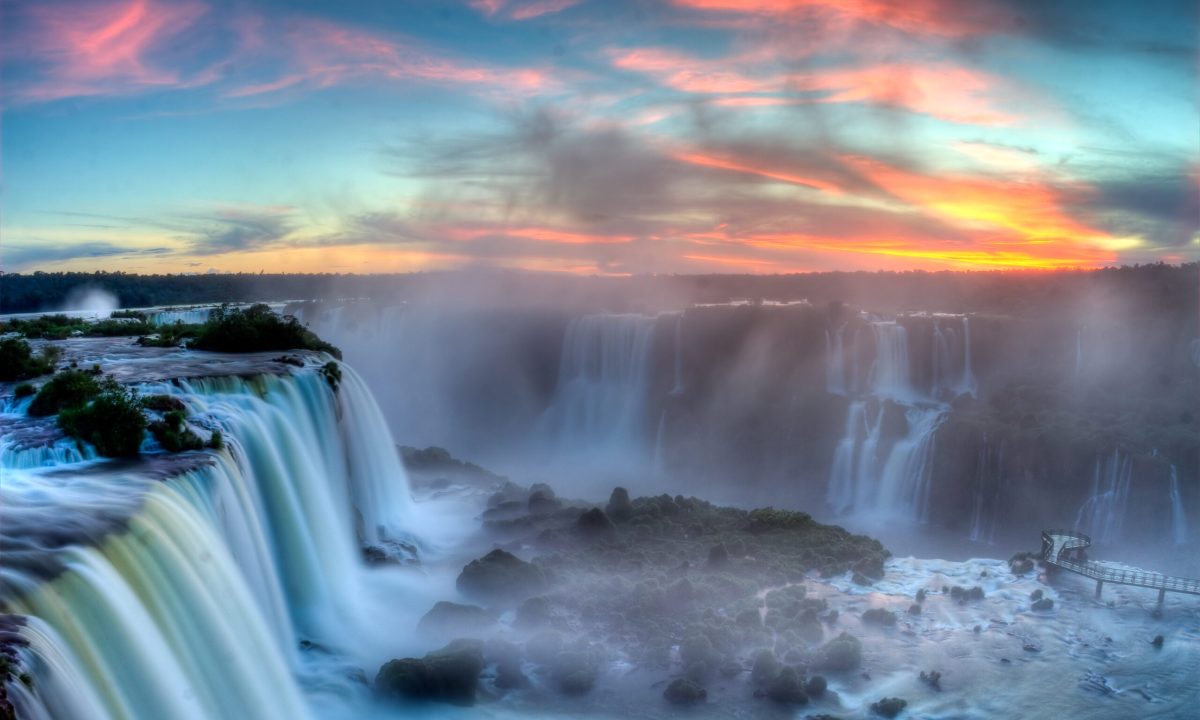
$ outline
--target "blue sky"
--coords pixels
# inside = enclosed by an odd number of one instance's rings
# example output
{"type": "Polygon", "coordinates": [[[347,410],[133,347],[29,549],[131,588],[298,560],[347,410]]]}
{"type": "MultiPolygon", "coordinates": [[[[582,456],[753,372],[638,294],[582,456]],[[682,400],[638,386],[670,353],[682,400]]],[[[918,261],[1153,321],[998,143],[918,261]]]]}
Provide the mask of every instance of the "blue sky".
{"type": "Polygon", "coordinates": [[[6,273],[37,270],[386,272],[485,266],[589,274],[930,268],[970,269],[1078,267],[1200,259],[1200,119],[1197,112],[1197,6],[1191,2],[986,2],[850,0],[443,0],[439,2],[214,2],[207,0],[70,0],[0,5],[3,180],[0,263],[6,273]]]}

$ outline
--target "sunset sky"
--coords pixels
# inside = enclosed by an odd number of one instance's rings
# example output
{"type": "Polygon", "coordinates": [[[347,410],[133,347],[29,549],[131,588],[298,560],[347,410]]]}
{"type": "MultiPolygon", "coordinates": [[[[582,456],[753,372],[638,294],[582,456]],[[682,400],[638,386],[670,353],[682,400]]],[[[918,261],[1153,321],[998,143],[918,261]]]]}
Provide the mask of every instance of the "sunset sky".
{"type": "Polygon", "coordinates": [[[158,0],[0,2],[3,204],[0,220],[0,266],[6,273],[38,270],[379,272],[488,267],[598,274],[913,269],[1044,268],[1200,260],[1200,113],[1197,106],[1197,2],[881,0],[380,0],[362,2],[158,0]]]}

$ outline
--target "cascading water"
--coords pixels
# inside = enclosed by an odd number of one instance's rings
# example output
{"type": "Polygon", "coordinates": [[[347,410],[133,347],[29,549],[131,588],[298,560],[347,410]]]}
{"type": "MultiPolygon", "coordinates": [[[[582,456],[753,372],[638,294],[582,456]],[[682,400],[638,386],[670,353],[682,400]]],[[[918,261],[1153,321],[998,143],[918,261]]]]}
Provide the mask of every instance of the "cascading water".
{"type": "Polygon", "coordinates": [[[962,378],[958,388],[958,393],[975,397],[977,392],[977,383],[973,371],[971,335],[969,317],[964,316],[962,320],[963,330],[963,365],[962,378]]]}
{"type": "Polygon", "coordinates": [[[214,308],[192,308],[177,310],[164,310],[147,314],[147,322],[152,325],[159,326],[173,325],[178,322],[186,324],[197,324],[206,322],[214,308]]]}
{"type": "Polygon", "coordinates": [[[670,394],[675,396],[682,395],[685,391],[683,369],[683,323],[685,312],[680,312],[677,316],[675,325],[674,340],[674,355],[673,368],[674,378],[670,394]]]}
{"type": "Polygon", "coordinates": [[[915,397],[911,382],[907,329],[896,321],[877,321],[871,323],[875,341],[875,359],[870,371],[869,384],[873,396],[900,401],[909,401],[915,397]]]}
{"type": "Polygon", "coordinates": [[[1189,534],[1187,524],[1187,516],[1183,505],[1179,487],[1178,472],[1175,465],[1171,465],[1170,472],[1169,498],[1171,510],[1171,542],[1176,545],[1184,545],[1188,543],[1189,534]]]}
{"type": "Polygon", "coordinates": [[[622,460],[643,458],[647,451],[647,405],[656,317],[620,313],[616,315],[592,315],[576,318],[569,323],[563,346],[558,383],[553,402],[545,416],[546,428],[556,434],[558,452],[568,455],[578,454],[607,456],[622,460]]]}
{"type": "Polygon", "coordinates": [[[27,717],[245,717],[249,718],[308,717],[311,703],[296,678],[302,667],[297,640],[302,638],[334,651],[368,643],[373,633],[361,605],[371,571],[362,563],[361,543],[381,544],[391,550],[413,547],[413,525],[407,481],[377,406],[356,374],[345,366],[336,392],[313,367],[288,376],[212,377],[142,387],[148,393],[171,393],[184,402],[196,427],[220,429],[227,440],[224,451],[152,456],[133,466],[94,463],[63,469],[17,470],[7,466],[0,494],[0,531],[6,562],[0,573],[0,598],[7,611],[28,617],[20,632],[29,645],[20,650],[22,666],[34,676],[33,688],[13,695],[27,717]]]}
{"type": "Polygon", "coordinates": [[[1002,497],[1003,447],[994,448],[985,437],[977,458],[976,480],[972,495],[972,505],[969,537],[970,541],[991,544],[995,542],[1000,503],[1002,497]]]}
{"type": "Polygon", "coordinates": [[[1090,535],[1095,543],[1113,543],[1121,539],[1132,481],[1133,462],[1132,457],[1123,455],[1118,448],[1109,458],[1096,460],[1090,497],[1082,504],[1076,516],[1075,526],[1090,535]]]}
{"type": "Polygon", "coordinates": [[[843,324],[831,333],[827,328],[825,332],[826,348],[826,388],[829,393],[844,396],[847,392],[845,355],[844,348],[844,332],[847,325],[843,324]]]}

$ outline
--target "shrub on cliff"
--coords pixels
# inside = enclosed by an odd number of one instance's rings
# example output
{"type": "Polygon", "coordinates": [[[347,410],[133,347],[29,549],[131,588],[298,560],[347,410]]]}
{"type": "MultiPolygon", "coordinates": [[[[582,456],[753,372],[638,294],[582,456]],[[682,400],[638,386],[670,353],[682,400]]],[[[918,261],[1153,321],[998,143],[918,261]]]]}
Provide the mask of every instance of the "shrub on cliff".
{"type": "Polygon", "coordinates": [[[75,439],[88,442],[95,446],[98,453],[105,457],[127,457],[137,455],[143,438],[146,422],[141,403],[135,390],[121,386],[115,380],[109,379],[101,384],[101,390],[90,403],[62,409],[58,416],[57,423],[64,432],[75,439]]]}
{"type": "Polygon", "coordinates": [[[52,372],[59,356],[58,348],[46,346],[38,356],[34,355],[28,342],[20,338],[10,337],[0,340],[0,381],[22,380],[37,377],[52,372]]]}
{"type": "Polygon", "coordinates": [[[844,672],[856,669],[862,662],[861,642],[856,638],[844,632],[837,637],[827,643],[817,652],[813,665],[814,669],[824,670],[831,672],[844,672]]]}
{"type": "Polygon", "coordinates": [[[341,360],[342,354],[338,348],[322,340],[294,317],[281,317],[272,311],[268,305],[259,303],[244,309],[223,306],[212,311],[209,320],[202,326],[190,346],[196,349],[227,352],[247,352],[304,349],[324,351],[341,360]]]}
{"type": "Polygon", "coordinates": [[[151,433],[163,448],[171,452],[178,452],[203,449],[205,445],[204,441],[186,426],[184,413],[178,410],[170,410],[164,414],[163,419],[152,422],[149,426],[151,433]]]}
{"type": "Polygon", "coordinates": [[[48,416],[58,413],[65,408],[80,407],[101,393],[101,384],[93,373],[73,369],[63,371],[57,374],[49,381],[43,385],[28,409],[29,414],[35,416],[48,416]]]}

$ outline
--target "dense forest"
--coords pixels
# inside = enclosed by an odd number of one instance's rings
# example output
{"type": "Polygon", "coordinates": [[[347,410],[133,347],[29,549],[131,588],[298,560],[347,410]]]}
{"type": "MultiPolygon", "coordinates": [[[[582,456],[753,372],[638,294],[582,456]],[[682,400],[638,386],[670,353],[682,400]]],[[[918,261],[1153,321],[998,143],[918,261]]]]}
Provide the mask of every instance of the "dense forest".
{"type": "Polygon", "coordinates": [[[721,303],[736,300],[775,302],[806,300],[815,303],[845,301],[881,311],[927,310],[934,311],[1041,315],[1052,309],[1070,312],[1093,310],[1114,298],[1136,302],[1140,311],[1196,312],[1200,291],[1200,262],[1175,266],[1162,264],[1092,270],[1045,272],[841,272],[783,275],[641,275],[629,277],[589,277],[498,271],[475,273],[419,273],[400,275],[272,274],[139,275],[116,272],[0,274],[0,313],[14,313],[70,309],[71,301],[90,289],[111,293],[123,308],[232,302],[356,298],[386,301],[434,298],[444,301],[481,299],[512,304],[539,303],[550,299],[563,307],[599,308],[615,312],[648,312],[698,303],[721,303]]]}

